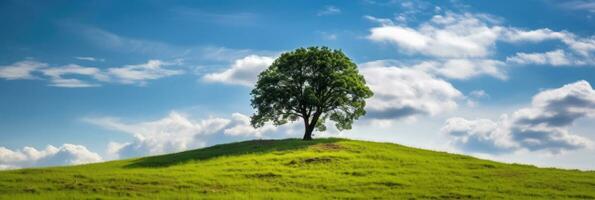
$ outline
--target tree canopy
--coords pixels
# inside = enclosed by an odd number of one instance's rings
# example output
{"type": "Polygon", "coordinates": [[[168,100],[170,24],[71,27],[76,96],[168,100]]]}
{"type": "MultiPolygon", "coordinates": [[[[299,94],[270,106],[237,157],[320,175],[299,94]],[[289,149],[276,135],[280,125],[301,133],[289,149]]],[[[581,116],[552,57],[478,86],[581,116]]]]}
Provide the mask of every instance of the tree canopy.
{"type": "Polygon", "coordinates": [[[364,77],[359,73],[356,65],[341,50],[332,50],[327,47],[311,47],[307,48],[300,48],[293,51],[284,53],[278,58],[273,63],[269,68],[259,74],[257,83],[251,93],[252,97],[251,104],[256,111],[251,118],[251,124],[255,127],[260,127],[269,121],[276,125],[281,125],[301,118],[304,122],[305,132],[303,139],[308,140],[312,139],[312,132],[315,128],[319,131],[326,130],[325,123],[327,119],[334,121],[338,130],[346,130],[351,129],[352,123],[367,112],[363,109],[366,104],[365,99],[370,98],[373,94],[366,84],[364,77]]]}

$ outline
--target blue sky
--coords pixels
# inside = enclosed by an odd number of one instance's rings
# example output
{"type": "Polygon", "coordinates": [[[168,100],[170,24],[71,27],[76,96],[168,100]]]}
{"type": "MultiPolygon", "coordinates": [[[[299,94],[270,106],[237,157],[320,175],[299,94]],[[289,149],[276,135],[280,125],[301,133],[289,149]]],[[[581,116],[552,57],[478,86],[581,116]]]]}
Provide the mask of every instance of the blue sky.
{"type": "Polygon", "coordinates": [[[82,163],[178,151],[226,142],[258,138],[300,137],[302,132],[300,122],[279,127],[267,126],[260,129],[252,129],[246,122],[253,111],[249,104],[251,86],[257,75],[281,53],[301,47],[324,46],[341,49],[357,63],[378,98],[371,99],[367,108],[369,115],[356,123],[353,130],[340,133],[332,129],[319,135],[394,142],[424,148],[467,154],[500,161],[568,168],[591,169],[595,166],[595,93],[591,86],[595,81],[595,2],[586,0],[556,1],[383,1],[377,0],[343,1],[58,1],[9,1],[0,2],[0,92],[0,168],[11,168],[82,163]]]}

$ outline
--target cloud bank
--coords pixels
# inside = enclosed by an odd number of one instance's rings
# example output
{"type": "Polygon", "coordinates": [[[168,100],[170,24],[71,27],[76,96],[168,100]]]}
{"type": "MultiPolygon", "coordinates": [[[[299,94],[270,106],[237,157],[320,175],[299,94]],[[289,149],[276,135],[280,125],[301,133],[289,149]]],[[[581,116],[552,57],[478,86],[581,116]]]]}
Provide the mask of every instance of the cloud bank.
{"type": "Polygon", "coordinates": [[[128,123],[118,119],[110,117],[98,118],[87,118],[85,121],[99,126],[103,128],[130,134],[135,138],[132,142],[123,143],[113,142],[109,144],[108,151],[112,157],[119,158],[136,157],[140,156],[161,154],[181,151],[206,146],[209,140],[216,137],[231,137],[260,138],[264,137],[268,134],[291,134],[296,124],[289,124],[277,127],[271,125],[267,125],[258,129],[253,128],[250,124],[250,117],[243,114],[234,113],[228,118],[214,117],[210,117],[203,119],[194,119],[182,113],[173,111],[169,115],[158,120],[132,123],[128,123]]]}
{"type": "Polygon", "coordinates": [[[44,149],[36,149],[32,147],[25,147],[19,150],[11,150],[4,147],[0,147],[0,169],[12,169],[28,167],[51,166],[61,165],[82,164],[103,161],[102,157],[95,153],[88,150],[84,145],[65,144],[57,148],[56,146],[49,145],[44,149]]]}
{"type": "Polygon", "coordinates": [[[442,132],[450,137],[455,145],[466,151],[488,153],[508,152],[525,149],[531,151],[547,151],[551,153],[560,153],[564,151],[592,147],[593,143],[588,139],[569,132],[568,128],[577,119],[595,116],[595,92],[586,80],[565,85],[561,88],[546,90],[535,95],[529,107],[520,109],[510,115],[502,115],[498,121],[494,121],[487,119],[470,120],[462,118],[452,118],[447,120],[446,125],[442,128],[442,132]]]}

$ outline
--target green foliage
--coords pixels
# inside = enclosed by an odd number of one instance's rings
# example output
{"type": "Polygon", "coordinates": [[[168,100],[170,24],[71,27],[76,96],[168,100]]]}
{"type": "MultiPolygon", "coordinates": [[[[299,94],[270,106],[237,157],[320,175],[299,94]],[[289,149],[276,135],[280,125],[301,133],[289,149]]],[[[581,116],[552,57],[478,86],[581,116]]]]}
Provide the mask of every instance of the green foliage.
{"type": "Polygon", "coordinates": [[[379,143],[340,139],[321,139],[309,141],[294,139],[279,140],[257,140],[221,145],[173,154],[76,166],[0,171],[0,199],[217,199],[427,199],[595,199],[595,172],[541,168],[526,165],[508,164],[482,160],[467,156],[418,149],[387,143],[379,143]]]}
{"type": "Polygon", "coordinates": [[[271,120],[276,126],[300,119],[304,120],[306,132],[304,139],[309,139],[309,133],[316,128],[321,132],[327,128],[323,125],[327,119],[334,121],[338,130],[350,129],[353,121],[364,115],[365,99],[370,98],[373,94],[366,84],[364,77],[360,75],[355,64],[340,50],[332,50],[326,47],[311,47],[306,49],[302,48],[283,54],[266,70],[259,75],[259,79],[251,93],[252,97],[252,105],[256,110],[250,121],[254,127],[260,127],[271,120]]]}

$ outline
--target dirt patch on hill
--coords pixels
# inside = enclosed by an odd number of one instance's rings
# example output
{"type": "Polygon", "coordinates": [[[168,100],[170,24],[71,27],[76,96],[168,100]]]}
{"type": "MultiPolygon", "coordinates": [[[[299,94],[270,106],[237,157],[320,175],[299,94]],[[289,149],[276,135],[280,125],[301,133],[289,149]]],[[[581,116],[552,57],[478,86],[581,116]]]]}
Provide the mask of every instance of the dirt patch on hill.
{"type": "Polygon", "coordinates": [[[246,177],[251,178],[265,179],[272,178],[276,178],[281,177],[281,175],[270,172],[266,173],[261,173],[247,174],[246,177]]]}
{"type": "Polygon", "coordinates": [[[325,144],[320,144],[312,145],[311,148],[318,151],[339,151],[345,149],[342,145],[334,143],[323,143],[325,144]]]}
{"type": "Polygon", "coordinates": [[[339,160],[337,158],[329,157],[312,157],[310,158],[306,158],[295,160],[291,160],[287,165],[293,166],[304,165],[321,164],[325,164],[335,162],[339,160]]]}

